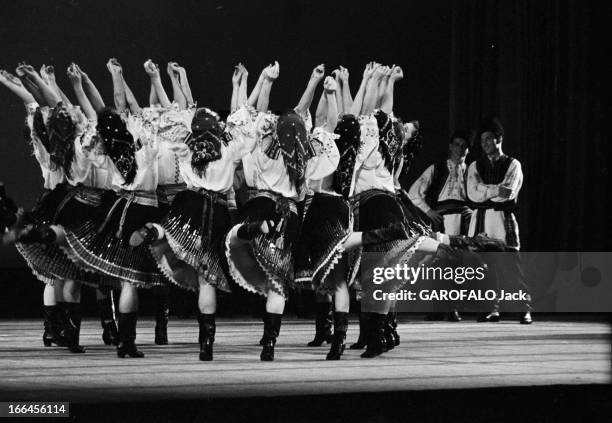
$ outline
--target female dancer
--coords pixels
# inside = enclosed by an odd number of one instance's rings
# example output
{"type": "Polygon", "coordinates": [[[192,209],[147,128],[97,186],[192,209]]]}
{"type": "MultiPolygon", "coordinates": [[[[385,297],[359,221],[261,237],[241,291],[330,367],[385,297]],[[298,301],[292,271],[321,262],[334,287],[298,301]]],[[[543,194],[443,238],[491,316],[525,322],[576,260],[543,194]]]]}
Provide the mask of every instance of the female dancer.
{"type": "MultiPolygon", "coordinates": [[[[255,144],[253,117],[245,105],[228,117],[225,132],[221,127],[218,115],[207,108],[197,108],[191,124],[191,134],[170,148],[179,156],[179,170],[189,189],[177,193],[168,212],[159,225],[147,225],[132,236],[132,245],[139,245],[143,241],[158,240],[151,246],[159,265],[171,281],[184,288],[199,291],[198,307],[199,338],[200,350],[199,357],[201,361],[211,361],[213,357],[213,347],[216,331],[216,289],[231,292],[226,275],[228,271],[223,252],[225,236],[231,228],[227,194],[232,188],[235,169],[244,155],[250,153],[255,144]],[[155,246],[160,244],[163,236],[171,251],[160,252],[155,246]]],[[[240,69],[235,76],[237,81],[241,79],[240,69]]],[[[237,91],[233,97],[237,98],[237,91]]]]}
{"type": "MultiPolygon", "coordinates": [[[[155,221],[159,213],[156,193],[158,172],[157,161],[157,129],[159,110],[149,108],[141,110],[123,77],[123,71],[116,59],[110,59],[106,65],[113,79],[115,110],[105,110],[98,115],[98,131],[106,151],[114,165],[111,169],[112,181],[117,193],[107,192],[97,213],[76,229],[66,232],[66,238],[70,251],[71,258],[88,270],[113,277],[113,284],[122,286],[119,304],[119,343],[117,347],[117,356],[144,357],[143,353],[138,350],[135,344],[138,301],[137,287],[150,287],[167,283],[158,271],[146,248],[130,248],[129,243],[130,234],[147,222],[155,221]]],[[[147,67],[147,72],[155,86],[161,85],[157,68],[147,67]]]]}
{"type": "Polygon", "coordinates": [[[32,135],[44,147],[37,149],[42,167],[61,173],[68,184],[59,185],[45,196],[34,214],[36,225],[19,231],[16,235],[18,249],[40,279],[52,282],[61,281],[63,285],[62,293],[66,302],[59,302],[65,306],[66,321],[58,339],[52,335],[45,338],[45,345],[55,342],[67,345],[71,352],[85,352],[78,342],[81,322],[80,301],[81,283],[95,278],[77,269],[55,244],[44,246],[40,243],[53,243],[56,238],[54,231],[45,226],[52,223],[61,229],[62,225],[71,225],[76,224],[99,204],[100,197],[86,188],[92,184],[96,174],[92,170],[94,160],[89,152],[95,130],[95,113],[89,104],[84,106],[85,116],[79,109],[60,101],[60,97],[65,98],[55,83],[55,79],[51,68],[43,66],[44,81],[30,66],[22,65],[18,69],[28,81],[28,85],[37,88],[47,103],[54,107],[46,123],[42,111],[36,111],[32,120],[32,135]]]}
{"type": "Polygon", "coordinates": [[[232,228],[226,239],[226,251],[231,275],[238,285],[250,291],[266,297],[266,312],[264,318],[263,350],[260,358],[264,361],[272,361],[277,337],[279,333],[286,296],[293,282],[293,259],[298,233],[297,199],[303,194],[307,159],[307,130],[303,119],[294,109],[278,117],[267,112],[270,92],[273,81],[278,77],[278,63],[264,71],[256,108],[260,113],[256,122],[257,139],[254,151],[243,159],[246,182],[250,189],[248,202],[244,205],[242,222],[232,228]]]}

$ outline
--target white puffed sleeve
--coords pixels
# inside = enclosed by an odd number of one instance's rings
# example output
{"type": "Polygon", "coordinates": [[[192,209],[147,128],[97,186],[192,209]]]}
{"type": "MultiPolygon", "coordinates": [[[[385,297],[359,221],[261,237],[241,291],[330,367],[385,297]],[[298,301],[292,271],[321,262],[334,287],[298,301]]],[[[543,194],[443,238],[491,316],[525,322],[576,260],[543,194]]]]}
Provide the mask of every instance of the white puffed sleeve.
{"type": "Polygon", "coordinates": [[[247,106],[243,106],[228,116],[225,130],[231,137],[229,152],[230,151],[232,155],[232,160],[239,161],[246,155],[252,152],[256,144],[257,133],[256,128],[256,124],[257,114],[255,110],[247,106]]]}
{"type": "Polygon", "coordinates": [[[327,131],[321,127],[316,127],[310,139],[311,144],[315,152],[315,156],[308,161],[306,171],[306,178],[314,180],[322,179],[335,171],[340,161],[340,154],[335,141],[340,135],[327,131]]]}

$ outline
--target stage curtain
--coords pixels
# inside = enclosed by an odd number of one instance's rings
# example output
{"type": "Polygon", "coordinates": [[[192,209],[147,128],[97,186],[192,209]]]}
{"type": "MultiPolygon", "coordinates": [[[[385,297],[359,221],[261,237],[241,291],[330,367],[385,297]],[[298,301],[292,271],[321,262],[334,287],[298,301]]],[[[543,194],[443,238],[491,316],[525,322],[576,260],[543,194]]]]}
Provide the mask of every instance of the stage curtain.
{"type": "MultiPolygon", "coordinates": [[[[609,70],[610,52],[611,2],[532,0],[456,1],[452,3],[452,41],[450,63],[450,95],[449,128],[475,128],[483,115],[495,114],[500,117],[505,129],[503,150],[521,161],[525,178],[519,201],[518,219],[524,248],[533,251],[610,251],[611,244],[609,167],[610,161],[610,74],[609,70]]],[[[471,157],[479,154],[479,145],[475,145],[471,157]]]]}

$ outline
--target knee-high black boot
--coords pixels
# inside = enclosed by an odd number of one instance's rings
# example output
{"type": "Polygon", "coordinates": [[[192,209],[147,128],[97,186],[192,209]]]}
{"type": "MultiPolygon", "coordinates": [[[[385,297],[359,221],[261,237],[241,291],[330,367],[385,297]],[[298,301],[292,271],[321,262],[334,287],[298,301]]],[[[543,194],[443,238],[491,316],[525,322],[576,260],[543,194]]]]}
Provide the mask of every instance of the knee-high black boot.
{"type": "Polygon", "coordinates": [[[81,307],[81,303],[72,303],[68,302],[63,304],[65,304],[66,310],[67,324],[65,328],[65,337],[69,351],[73,353],[84,353],[86,349],[79,344],[80,332],[82,316],[81,307]]]}
{"type": "Polygon", "coordinates": [[[316,306],[315,334],[315,338],[310,342],[307,345],[311,347],[316,347],[320,346],[325,342],[330,343],[333,337],[331,332],[333,316],[332,311],[333,308],[332,303],[317,303],[316,306]]]}
{"type": "Polygon", "coordinates": [[[119,343],[117,347],[117,353],[118,357],[123,358],[127,355],[134,358],[140,358],[144,357],[144,354],[138,350],[135,344],[136,335],[137,313],[133,312],[131,313],[118,313],[118,319],[119,327],[118,325],[119,343]]]}
{"type": "Polygon", "coordinates": [[[387,347],[387,351],[392,350],[395,346],[395,339],[393,335],[394,330],[392,312],[388,312],[385,318],[384,327],[384,335],[387,347]]]}
{"type": "Polygon", "coordinates": [[[49,347],[53,344],[59,345],[61,344],[60,335],[62,328],[62,321],[63,321],[61,313],[64,312],[56,305],[51,306],[44,306],[43,309],[45,318],[44,325],[43,342],[44,346],[49,347]]]}
{"type": "Polygon", "coordinates": [[[160,291],[155,293],[156,302],[157,300],[155,335],[155,344],[160,345],[168,345],[168,340],[167,329],[169,318],[169,306],[168,301],[169,293],[167,287],[162,287],[160,291]]]}
{"type": "Polygon", "coordinates": [[[199,313],[198,317],[199,329],[199,344],[200,346],[199,361],[213,361],[213,346],[215,339],[216,327],[215,314],[209,314],[199,313]]]}
{"type": "Polygon", "coordinates": [[[384,327],[386,318],[386,314],[368,313],[371,325],[367,342],[367,347],[365,352],[361,354],[361,358],[372,358],[381,354],[387,350],[386,340],[384,334],[384,327]]]}
{"type": "Polygon", "coordinates": [[[282,320],[282,314],[270,313],[266,312],[264,318],[264,334],[263,338],[264,344],[260,357],[262,361],[274,361],[274,350],[277,338],[279,334],[282,320]]]}
{"type": "Polygon", "coordinates": [[[103,330],[102,339],[105,345],[116,345],[119,343],[118,336],[118,332],[114,315],[112,293],[109,297],[97,301],[98,309],[101,325],[103,330]]]}
{"type": "Polygon", "coordinates": [[[400,344],[400,337],[397,331],[398,324],[397,317],[397,312],[393,311],[388,314],[390,321],[391,329],[391,334],[393,338],[393,342],[394,346],[399,346],[400,344]]]}
{"type": "Polygon", "coordinates": [[[359,334],[357,342],[352,344],[349,348],[353,350],[358,349],[362,349],[366,346],[368,337],[368,316],[363,312],[359,312],[359,334]]]}
{"type": "Polygon", "coordinates": [[[343,353],[345,349],[345,345],[346,335],[348,327],[348,313],[344,312],[334,312],[334,331],[332,344],[329,352],[326,357],[327,360],[339,360],[343,353]]]}

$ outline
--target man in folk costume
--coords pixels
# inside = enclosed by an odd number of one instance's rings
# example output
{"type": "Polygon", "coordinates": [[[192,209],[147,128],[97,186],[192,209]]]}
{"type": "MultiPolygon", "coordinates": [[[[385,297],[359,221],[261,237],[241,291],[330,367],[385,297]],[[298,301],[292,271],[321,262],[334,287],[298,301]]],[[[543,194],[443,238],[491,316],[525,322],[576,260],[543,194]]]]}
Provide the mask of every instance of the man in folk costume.
{"type": "MultiPolygon", "coordinates": [[[[496,117],[483,119],[479,133],[481,145],[484,155],[469,166],[467,184],[467,194],[475,211],[470,221],[469,232],[470,237],[480,234],[502,241],[506,244],[503,260],[496,260],[494,267],[500,286],[506,289],[520,288],[529,294],[529,287],[525,279],[521,265],[519,250],[520,250],[519,229],[514,213],[517,205],[517,199],[523,180],[523,176],[520,161],[503,153],[502,146],[504,131],[502,125],[496,117]]],[[[479,322],[499,322],[499,301],[495,304],[492,312],[480,317],[479,322]]],[[[525,310],[520,319],[521,324],[532,324],[530,300],[530,295],[524,304],[525,310]]]]}
{"type": "MultiPolygon", "coordinates": [[[[468,134],[463,131],[455,131],[450,138],[448,158],[430,165],[413,184],[410,189],[408,195],[413,204],[430,218],[433,230],[450,235],[467,235],[472,212],[467,203],[466,188],[466,173],[467,167],[465,161],[468,151],[468,134]]],[[[427,315],[424,320],[444,320],[444,313],[434,312],[427,315]]],[[[461,317],[456,309],[447,314],[449,321],[460,321],[461,317]]]]}

